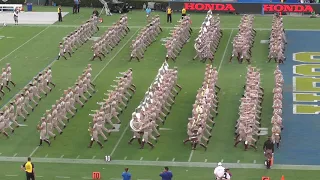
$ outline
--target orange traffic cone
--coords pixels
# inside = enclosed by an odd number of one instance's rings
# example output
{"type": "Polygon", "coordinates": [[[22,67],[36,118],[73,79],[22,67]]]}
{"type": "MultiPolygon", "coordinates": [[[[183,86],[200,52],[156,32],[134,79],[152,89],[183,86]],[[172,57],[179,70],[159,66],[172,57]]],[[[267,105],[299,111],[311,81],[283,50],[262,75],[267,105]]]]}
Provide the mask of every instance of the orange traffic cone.
{"type": "Polygon", "coordinates": [[[282,174],[281,180],[285,180],[284,174],[283,176],[282,174]]]}

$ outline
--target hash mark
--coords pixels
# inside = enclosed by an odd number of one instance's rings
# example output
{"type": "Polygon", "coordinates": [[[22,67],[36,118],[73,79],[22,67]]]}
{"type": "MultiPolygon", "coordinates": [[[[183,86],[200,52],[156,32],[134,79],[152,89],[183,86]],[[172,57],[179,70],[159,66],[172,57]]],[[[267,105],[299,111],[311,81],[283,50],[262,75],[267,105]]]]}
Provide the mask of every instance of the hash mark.
{"type": "Polygon", "coordinates": [[[80,155],[79,155],[75,158],[78,159],[79,159],[80,155]]]}
{"type": "Polygon", "coordinates": [[[17,153],[16,153],[12,156],[15,157],[17,156],[17,153]]]}
{"type": "Polygon", "coordinates": [[[127,158],[127,156],[125,156],[124,159],[125,161],[127,158]]]}
{"type": "Polygon", "coordinates": [[[65,156],[63,155],[62,154],[60,158],[63,158],[65,156]]]}
{"type": "Polygon", "coordinates": [[[97,156],[93,156],[92,159],[95,159],[96,157],[97,156]]]}
{"type": "Polygon", "coordinates": [[[224,161],[224,159],[221,159],[221,163],[225,162],[224,161]]]}
{"type": "Polygon", "coordinates": [[[56,176],[56,178],[58,178],[67,179],[71,177],[61,176],[56,176]]]}
{"type": "Polygon", "coordinates": [[[207,162],[207,159],[205,159],[204,162],[207,162]]]}
{"type": "Polygon", "coordinates": [[[240,163],[240,160],[237,160],[237,163],[240,163]]]}
{"type": "Polygon", "coordinates": [[[172,161],[173,163],[175,160],[175,158],[173,158],[172,161]]]}
{"type": "MultiPolygon", "coordinates": [[[[48,156],[48,154],[46,154],[45,157],[46,159],[48,156]]],[[[38,177],[38,176],[37,175],[37,177],[38,177]]]]}
{"type": "Polygon", "coordinates": [[[156,160],[157,162],[159,159],[159,157],[157,157],[156,160]]]}
{"type": "Polygon", "coordinates": [[[143,157],[141,157],[140,160],[141,162],[143,159],[143,157]]]}
{"type": "Polygon", "coordinates": [[[256,164],[256,160],[255,159],[253,163],[256,164]]]}

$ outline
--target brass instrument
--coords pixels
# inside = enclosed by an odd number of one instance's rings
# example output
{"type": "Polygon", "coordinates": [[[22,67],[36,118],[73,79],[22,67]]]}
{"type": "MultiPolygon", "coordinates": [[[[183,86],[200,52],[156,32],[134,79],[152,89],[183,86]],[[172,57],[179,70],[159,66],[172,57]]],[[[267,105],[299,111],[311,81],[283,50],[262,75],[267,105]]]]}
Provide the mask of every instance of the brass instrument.
{"type": "Polygon", "coordinates": [[[94,135],[93,134],[93,129],[91,125],[91,122],[89,122],[89,124],[88,131],[90,136],[94,135]]]}

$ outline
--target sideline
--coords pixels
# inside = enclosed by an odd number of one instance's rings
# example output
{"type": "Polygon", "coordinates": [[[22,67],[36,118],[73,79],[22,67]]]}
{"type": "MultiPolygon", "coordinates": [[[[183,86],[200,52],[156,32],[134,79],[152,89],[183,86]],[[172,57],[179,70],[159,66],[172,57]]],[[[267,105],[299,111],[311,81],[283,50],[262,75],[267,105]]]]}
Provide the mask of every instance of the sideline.
{"type": "MultiPolygon", "coordinates": [[[[81,25],[47,25],[35,24],[33,25],[27,24],[23,25],[21,25],[17,26],[12,25],[13,26],[17,28],[22,27],[44,27],[48,26],[52,27],[73,28],[77,28],[81,25]]],[[[319,32],[320,30],[320,29],[284,29],[287,31],[306,31],[319,32]]],[[[271,31],[271,29],[269,28],[254,28],[255,30],[262,31],[271,31]]],[[[220,28],[223,30],[238,30],[238,28],[236,27],[232,28],[220,28]]],[[[129,28],[142,28],[146,26],[144,26],[129,26],[129,28]]],[[[171,27],[165,26],[164,26],[160,28],[167,29],[171,29],[175,26],[169,26],[171,27]]],[[[100,26],[98,27],[106,28],[113,27],[111,26],[100,26]]],[[[200,27],[192,27],[192,29],[200,29],[200,27]]],[[[10,26],[12,26],[11,25],[7,25],[10,26]]]]}
{"type": "MultiPolygon", "coordinates": [[[[37,158],[35,157],[31,159],[33,162],[42,163],[50,163],[71,164],[75,164],[98,165],[125,165],[130,166],[128,165],[135,166],[158,166],[183,167],[187,167],[191,168],[196,167],[209,168],[213,168],[217,166],[217,162],[208,163],[202,162],[183,162],[161,161],[150,161],[128,160],[114,160],[110,162],[107,162],[101,159],[78,159],[56,158],[37,158]]],[[[287,170],[320,170],[320,165],[285,165],[277,164],[273,166],[272,165],[272,169],[287,170]]],[[[263,164],[245,163],[223,163],[224,166],[229,168],[252,169],[265,169],[265,166],[263,164]]],[[[0,162],[25,162],[26,158],[24,157],[10,157],[0,156],[0,162]]]]}

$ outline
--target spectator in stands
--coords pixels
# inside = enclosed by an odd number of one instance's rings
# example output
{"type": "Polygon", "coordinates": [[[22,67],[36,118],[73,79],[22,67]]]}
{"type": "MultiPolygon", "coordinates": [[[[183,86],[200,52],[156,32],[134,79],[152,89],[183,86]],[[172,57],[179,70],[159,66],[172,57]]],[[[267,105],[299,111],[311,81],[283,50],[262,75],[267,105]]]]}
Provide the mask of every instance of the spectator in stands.
{"type": "Polygon", "coordinates": [[[167,22],[170,23],[168,22],[172,23],[172,10],[170,6],[169,5],[166,11],[167,15],[167,22]]]}
{"type": "Polygon", "coordinates": [[[99,17],[99,13],[96,8],[93,10],[93,16],[99,17]]]}

